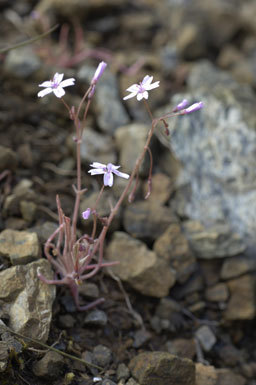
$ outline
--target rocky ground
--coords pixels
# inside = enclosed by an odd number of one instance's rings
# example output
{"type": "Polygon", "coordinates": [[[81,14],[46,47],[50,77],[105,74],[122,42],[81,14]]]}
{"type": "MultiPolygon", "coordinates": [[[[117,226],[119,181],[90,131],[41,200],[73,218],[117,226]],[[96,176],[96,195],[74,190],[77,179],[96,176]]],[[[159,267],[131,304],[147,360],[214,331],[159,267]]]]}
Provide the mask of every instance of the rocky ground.
{"type": "MultiPolygon", "coordinates": [[[[236,0],[207,2],[202,0],[164,0],[157,2],[149,0],[99,0],[95,1],[71,0],[24,0],[14,3],[1,0],[0,47],[5,47],[41,33],[57,23],[58,27],[51,35],[32,44],[0,54],[0,331],[0,384],[61,385],[256,385],[255,317],[256,313],[256,220],[256,125],[255,110],[256,70],[255,63],[256,53],[255,2],[236,0]],[[81,202],[81,212],[92,205],[101,186],[101,180],[87,174],[89,164],[94,161],[121,164],[124,172],[131,173],[137,156],[144,144],[151,123],[142,105],[135,99],[123,102],[126,88],[149,74],[160,81],[160,87],[151,92],[149,102],[156,117],[168,112],[185,97],[191,104],[202,99],[205,109],[169,121],[170,137],[158,129],[151,145],[154,161],[151,197],[144,201],[150,164],[147,157],[141,167],[137,193],[133,203],[125,202],[112,224],[108,235],[104,258],[121,262],[110,271],[103,270],[79,287],[81,302],[85,304],[100,297],[106,298],[103,304],[87,312],[77,312],[68,289],[45,284],[37,279],[38,267],[48,279],[54,276],[52,267],[43,255],[43,245],[57,226],[56,194],[59,193],[65,215],[71,215],[74,199],[71,186],[75,183],[75,152],[73,127],[62,105],[53,95],[38,100],[38,85],[57,72],[76,78],[76,85],[67,90],[66,101],[77,106],[89,84],[97,65],[102,59],[109,64],[95,93],[82,143],[83,183],[88,189],[81,202]]],[[[116,178],[113,188],[105,190],[99,211],[102,216],[109,213],[109,201],[115,202],[126,184],[125,180],[116,178]]],[[[93,223],[80,220],[79,233],[89,230],[93,223]]]]}

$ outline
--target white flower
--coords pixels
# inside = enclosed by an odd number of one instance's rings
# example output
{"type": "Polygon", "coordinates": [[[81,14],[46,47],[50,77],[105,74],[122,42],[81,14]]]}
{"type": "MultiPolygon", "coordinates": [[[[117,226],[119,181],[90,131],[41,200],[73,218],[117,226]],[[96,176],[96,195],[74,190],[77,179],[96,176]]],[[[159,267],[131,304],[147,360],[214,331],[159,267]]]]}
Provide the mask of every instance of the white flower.
{"type": "Polygon", "coordinates": [[[42,84],[39,84],[39,87],[44,87],[46,88],[38,93],[38,97],[43,97],[48,94],[52,92],[54,93],[56,97],[61,98],[65,93],[64,89],[62,88],[69,86],[74,85],[75,79],[73,78],[67,79],[63,81],[62,81],[64,74],[62,74],[56,73],[53,78],[53,80],[43,82],[42,84]]]}
{"type": "Polygon", "coordinates": [[[153,76],[146,75],[140,84],[134,84],[127,89],[128,93],[129,91],[131,93],[122,99],[125,100],[126,100],[136,96],[138,101],[142,100],[143,98],[148,99],[148,91],[158,87],[160,82],[158,81],[152,84],[151,83],[153,79],[153,76]]]}
{"type": "Polygon", "coordinates": [[[93,163],[89,165],[94,168],[88,171],[91,175],[95,175],[104,174],[104,185],[107,186],[112,187],[113,185],[113,174],[114,174],[123,178],[128,179],[129,175],[125,173],[119,172],[117,169],[121,166],[116,166],[110,163],[107,164],[107,165],[96,162],[93,162],[93,163]]]}

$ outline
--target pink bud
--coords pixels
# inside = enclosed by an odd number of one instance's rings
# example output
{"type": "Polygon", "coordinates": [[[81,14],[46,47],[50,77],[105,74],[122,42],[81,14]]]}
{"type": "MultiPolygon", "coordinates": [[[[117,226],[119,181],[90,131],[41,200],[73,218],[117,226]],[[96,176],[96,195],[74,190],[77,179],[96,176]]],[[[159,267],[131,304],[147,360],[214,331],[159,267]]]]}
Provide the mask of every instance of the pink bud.
{"type": "Polygon", "coordinates": [[[89,209],[88,207],[82,214],[83,219],[86,220],[90,217],[91,211],[90,207],[89,209]]]}
{"type": "Polygon", "coordinates": [[[107,66],[107,62],[106,64],[103,60],[102,62],[100,62],[96,70],[92,80],[91,83],[92,86],[96,84],[102,75],[104,71],[107,66]]]}
{"type": "Polygon", "coordinates": [[[188,114],[195,111],[200,110],[204,106],[203,102],[199,102],[192,104],[192,105],[184,110],[184,114],[188,114]]]}
{"type": "Polygon", "coordinates": [[[184,109],[188,104],[188,101],[185,99],[181,101],[173,110],[173,112],[177,112],[184,109]]]}

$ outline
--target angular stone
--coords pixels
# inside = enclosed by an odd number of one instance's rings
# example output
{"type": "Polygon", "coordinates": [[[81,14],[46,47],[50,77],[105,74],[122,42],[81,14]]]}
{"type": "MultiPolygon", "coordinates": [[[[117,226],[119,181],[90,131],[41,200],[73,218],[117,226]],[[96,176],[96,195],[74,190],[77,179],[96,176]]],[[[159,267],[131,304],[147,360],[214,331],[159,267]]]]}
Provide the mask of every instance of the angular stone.
{"type": "Polygon", "coordinates": [[[170,263],[171,267],[175,270],[176,274],[176,278],[179,283],[184,283],[191,274],[195,271],[196,267],[196,261],[189,247],[188,241],[182,232],[181,228],[177,220],[175,218],[174,221],[166,230],[160,237],[158,237],[153,246],[153,249],[161,259],[162,257],[166,262],[170,263]]]}
{"type": "Polygon", "coordinates": [[[250,320],[254,318],[256,314],[256,299],[255,295],[256,281],[256,277],[253,273],[252,275],[246,275],[239,278],[228,281],[227,283],[230,293],[230,298],[225,312],[224,313],[224,318],[227,320],[250,320]]]}
{"type": "MultiPolygon", "coordinates": [[[[136,161],[138,157],[141,153],[145,145],[146,140],[148,135],[149,128],[147,125],[135,123],[125,126],[120,127],[116,130],[115,135],[116,144],[120,154],[119,164],[125,165],[125,169],[127,173],[131,174],[135,165],[136,161]]],[[[149,171],[149,160],[146,155],[139,171],[139,175],[147,176],[149,171]]]]}
{"type": "Polygon", "coordinates": [[[36,212],[37,207],[35,203],[26,200],[22,200],[20,203],[20,211],[24,220],[30,223],[31,222],[34,220],[36,212]]]}
{"type": "Polygon", "coordinates": [[[18,162],[18,159],[16,153],[9,148],[0,145],[0,172],[4,171],[5,170],[15,170],[17,166],[18,162]]]}
{"type": "Polygon", "coordinates": [[[203,325],[196,331],[195,335],[196,337],[199,341],[204,351],[209,352],[215,344],[217,340],[214,334],[211,329],[207,325],[203,325]]]}
{"type": "Polygon", "coordinates": [[[227,301],[227,300],[229,296],[229,291],[227,285],[224,283],[219,283],[214,286],[206,288],[205,295],[206,300],[207,300],[211,302],[222,302],[227,301]]]}
{"type": "Polygon", "coordinates": [[[182,358],[187,358],[193,360],[196,354],[196,347],[195,342],[193,338],[189,339],[181,338],[176,338],[176,339],[168,341],[167,340],[166,347],[169,353],[178,356],[182,358]]]}
{"type": "Polygon", "coordinates": [[[30,76],[35,72],[41,67],[41,62],[39,58],[31,46],[26,46],[9,51],[6,58],[5,63],[5,69],[12,74],[18,77],[22,78],[26,78],[30,76]]]}
{"type": "Polygon", "coordinates": [[[124,224],[125,230],[129,233],[135,238],[146,240],[154,240],[164,233],[167,228],[174,220],[174,215],[171,209],[167,207],[159,205],[156,202],[138,201],[127,206],[124,211],[124,224]]]}
{"type": "MultiPolygon", "coordinates": [[[[152,188],[149,198],[148,196],[148,201],[156,201],[160,204],[166,204],[170,197],[173,191],[173,183],[171,178],[166,175],[162,173],[157,173],[152,176],[152,188]]],[[[146,181],[143,186],[144,197],[146,195],[148,191],[148,182],[146,181]]]]}
{"type": "Polygon", "coordinates": [[[3,310],[8,311],[9,317],[9,325],[11,329],[26,336],[45,342],[48,337],[52,315],[52,305],[55,298],[56,289],[54,285],[48,285],[39,280],[37,276],[38,267],[46,278],[53,279],[53,273],[49,262],[44,258],[26,265],[19,265],[12,267],[0,272],[0,300],[3,300],[3,310]]]}
{"type": "Polygon", "coordinates": [[[136,356],[130,361],[129,368],[134,378],[138,381],[140,385],[195,385],[195,365],[191,360],[183,359],[166,352],[145,352],[136,356]]]}
{"type": "Polygon", "coordinates": [[[233,372],[233,370],[222,368],[224,369],[216,369],[217,375],[217,385],[231,385],[229,384],[236,385],[245,385],[246,383],[246,379],[240,375],[233,372]]]}
{"type": "Polygon", "coordinates": [[[200,363],[196,363],[196,385],[218,385],[217,380],[218,380],[218,376],[216,370],[213,366],[207,366],[200,363]]]}
{"type": "Polygon", "coordinates": [[[93,352],[93,361],[98,365],[104,367],[112,362],[112,358],[113,360],[111,349],[103,345],[98,345],[94,347],[93,352]]]}
{"type": "Polygon", "coordinates": [[[31,233],[23,231],[19,231],[7,229],[0,233],[0,255],[7,256],[11,261],[12,265],[19,265],[28,263],[39,258],[41,253],[41,250],[37,235],[36,233],[31,233]]]}
{"type": "MultiPolygon", "coordinates": [[[[173,105],[186,97],[192,103],[201,99],[209,108],[205,108],[192,114],[172,120],[172,134],[169,138],[171,150],[183,166],[175,183],[176,193],[172,203],[180,216],[193,220],[199,221],[205,226],[218,227],[219,223],[227,224],[233,235],[229,236],[230,242],[237,233],[243,239],[243,243],[248,246],[247,253],[256,248],[256,223],[255,219],[256,205],[255,175],[256,165],[255,149],[256,143],[256,133],[254,128],[256,123],[255,112],[255,96],[251,87],[236,82],[227,72],[221,71],[208,61],[203,61],[194,65],[188,79],[188,93],[174,96],[173,105]]],[[[165,109],[161,110],[160,114],[170,110],[169,102],[165,109]]],[[[229,256],[236,255],[232,250],[228,247],[229,256]]],[[[234,238],[235,250],[238,245],[234,238]]],[[[223,243],[220,236],[219,241],[223,243]]]]}
{"type": "Polygon", "coordinates": [[[87,314],[84,320],[84,325],[89,325],[98,326],[102,327],[106,325],[108,320],[107,315],[104,311],[96,309],[94,310],[93,310],[87,314]]]}
{"type": "Polygon", "coordinates": [[[220,275],[221,279],[225,280],[238,277],[244,274],[256,271],[256,259],[255,257],[237,256],[238,257],[233,257],[224,261],[222,266],[221,273],[220,275]]]}
{"type": "Polygon", "coordinates": [[[3,216],[12,215],[20,215],[20,203],[25,200],[28,201],[36,201],[36,195],[34,191],[32,189],[32,184],[33,184],[30,180],[26,179],[23,179],[17,184],[13,190],[13,193],[7,196],[4,202],[3,209],[3,216]]]}
{"type": "Polygon", "coordinates": [[[110,261],[118,260],[121,263],[112,267],[113,271],[123,280],[127,282],[135,289],[143,294],[159,298],[166,296],[175,282],[175,274],[171,269],[164,261],[160,260],[154,252],[148,249],[144,243],[131,237],[127,234],[123,232],[115,232],[113,237],[107,248],[106,255],[106,259],[110,261]]]}
{"type": "Polygon", "coordinates": [[[33,373],[38,377],[43,377],[56,378],[60,376],[64,365],[64,360],[62,355],[54,351],[48,351],[44,356],[43,358],[36,362],[33,366],[33,373]]]}
{"type": "Polygon", "coordinates": [[[224,224],[217,224],[214,226],[208,227],[204,227],[200,222],[196,221],[187,221],[184,225],[185,231],[189,240],[192,249],[197,257],[205,259],[218,258],[222,258],[236,255],[245,251],[246,247],[241,237],[237,234],[232,232],[228,225],[224,224]]]}

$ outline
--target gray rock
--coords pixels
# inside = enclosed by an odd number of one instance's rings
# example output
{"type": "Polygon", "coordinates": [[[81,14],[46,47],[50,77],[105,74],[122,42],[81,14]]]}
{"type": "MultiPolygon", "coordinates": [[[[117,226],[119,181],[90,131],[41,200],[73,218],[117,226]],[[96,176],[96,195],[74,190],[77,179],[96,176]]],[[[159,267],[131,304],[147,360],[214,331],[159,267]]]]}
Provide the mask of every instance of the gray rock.
{"type": "Polygon", "coordinates": [[[224,313],[224,318],[227,320],[250,320],[254,318],[256,313],[256,299],[255,294],[256,282],[256,278],[255,274],[250,274],[228,281],[227,283],[230,293],[230,298],[226,309],[224,313]]]}
{"type": "Polygon", "coordinates": [[[134,378],[138,381],[140,385],[175,385],[179,384],[186,385],[195,385],[195,365],[190,359],[183,359],[166,352],[159,352],[148,352],[142,353],[136,356],[130,361],[129,368],[134,378]]]}
{"type": "Polygon", "coordinates": [[[129,368],[123,363],[120,363],[117,368],[117,380],[121,380],[122,379],[127,380],[129,378],[130,374],[129,368]]]}
{"type": "Polygon", "coordinates": [[[16,153],[9,148],[0,145],[0,172],[4,171],[5,170],[15,170],[17,166],[18,162],[18,159],[16,153]]]}
{"type": "Polygon", "coordinates": [[[39,258],[41,253],[41,248],[39,243],[38,238],[36,233],[31,233],[24,231],[18,231],[7,229],[0,233],[0,255],[8,257],[13,265],[17,265],[26,264],[35,260],[39,258]]]}
{"type": "Polygon", "coordinates": [[[8,347],[5,341],[0,341],[0,373],[5,371],[6,367],[7,369],[9,353],[8,351],[8,347]]]}
{"type": "Polygon", "coordinates": [[[45,277],[49,279],[53,279],[53,273],[49,262],[45,259],[41,259],[24,266],[20,265],[15,266],[0,272],[0,300],[3,300],[3,310],[8,311],[9,317],[9,324],[10,328],[17,332],[40,341],[45,342],[48,337],[52,315],[52,305],[55,298],[56,289],[54,285],[48,285],[39,280],[37,276],[38,269],[40,269],[45,277]]]}
{"type": "MultiPolygon", "coordinates": [[[[86,127],[83,132],[81,147],[81,159],[83,163],[90,163],[96,161],[105,164],[111,163],[116,164],[116,159],[117,157],[113,140],[110,136],[98,132],[88,127],[86,127]]],[[[72,150],[75,155],[76,150],[76,146],[73,139],[73,135],[68,138],[68,145],[72,150]]]]}
{"type": "Polygon", "coordinates": [[[139,238],[144,240],[151,241],[156,239],[164,233],[168,226],[174,222],[175,218],[172,210],[168,207],[160,205],[156,202],[147,201],[137,201],[127,206],[124,211],[124,226],[125,230],[129,233],[135,238],[139,238]]]}
{"type": "Polygon", "coordinates": [[[217,340],[214,333],[213,332],[207,325],[203,325],[196,331],[195,335],[199,342],[205,352],[207,352],[211,351],[211,350],[217,341],[217,340]]]}
{"type": "Polygon", "coordinates": [[[166,296],[175,282],[175,275],[171,268],[163,261],[159,260],[154,252],[148,249],[144,243],[131,237],[127,234],[123,232],[115,232],[111,241],[107,248],[106,255],[106,259],[110,261],[118,260],[121,263],[112,267],[113,271],[123,280],[129,283],[134,288],[144,295],[148,295],[159,298],[166,296]]]}
{"type": "Polygon", "coordinates": [[[96,309],[87,314],[84,320],[84,325],[89,325],[98,326],[102,327],[106,325],[108,320],[107,316],[105,312],[101,310],[96,309]]]}
{"type": "Polygon", "coordinates": [[[111,350],[107,347],[103,345],[97,345],[93,350],[93,360],[95,363],[96,364],[102,367],[104,367],[108,365],[112,362],[112,354],[111,350]]]}
{"type": "Polygon", "coordinates": [[[75,320],[73,316],[69,314],[63,314],[65,315],[60,315],[58,318],[60,326],[60,327],[65,328],[70,328],[74,327],[75,323],[75,320]]]}
{"type": "Polygon", "coordinates": [[[33,227],[28,230],[36,233],[38,237],[41,244],[44,244],[48,239],[54,232],[58,227],[57,223],[52,222],[48,221],[45,221],[42,225],[38,225],[33,227]]]}
{"type": "Polygon", "coordinates": [[[78,290],[79,288],[79,294],[85,296],[85,297],[94,298],[98,298],[99,296],[99,289],[97,285],[91,282],[88,282],[84,281],[79,285],[78,290]]]}
{"type": "Polygon", "coordinates": [[[64,361],[63,356],[53,351],[48,351],[44,356],[43,358],[36,362],[33,366],[33,373],[38,377],[48,377],[52,379],[60,376],[64,365],[64,361]]]}
{"type": "Polygon", "coordinates": [[[204,227],[200,222],[196,221],[188,221],[184,223],[184,229],[186,233],[190,243],[192,249],[197,257],[205,259],[217,258],[221,258],[233,256],[241,253],[245,251],[246,247],[240,235],[236,233],[232,232],[231,228],[227,224],[221,223],[217,223],[212,226],[204,227]]]}
{"type": "MultiPolygon", "coordinates": [[[[173,205],[182,217],[194,220],[199,220],[204,225],[216,225],[220,222],[228,224],[234,233],[238,233],[248,245],[255,247],[256,222],[254,216],[256,209],[256,192],[255,188],[256,172],[256,159],[255,154],[256,138],[255,97],[250,87],[241,85],[234,81],[228,74],[215,68],[206,61],[195,65],[188,79],[189,94],[177,95],[174,101],[174,105],[185,97],[192,102],[202,100],[206,106],[200,111],[172,120],[170,144],[176,157],[183,166],[176,181],[177,193],[173,201],[173,205]]],[[[170,111],[170,105],[164,111],[170,111]]],[[[250,247],[246,252],[250,253],[250,247]]]]}
{"type": "Polygon", "coordinates": [[[41,66],[41,61],[30,46],[19,48],[11,50],[7,55],[5,62],[5,69],[9,72],[16,76],[23,78],[27,78],[37,71],[41,66]]]}
{"type": "MultiPolygon", "coordinates": [[[[96,105],[97,115],[97,121],[99,126],[102,131],[111,134],[115,132],[116,128],[126,124],[129,122],[129,117],[124,108],[121,102],[118,92],[118,84],[116,79],[114,75],[107,70],[106,69],[100,81],[100,84],[96,89],[94,97],[94,102],[96,105]]],[[[88,66],[82,66],[79,70],[77,76],[80,80],[84,80],[90,83],[92,79],[96,69],[88,66]]]]}
{"type": "Polygon", "coordinates": [[[134,334],[134,338],[133,347],[136,348],[140,348],[142,346],[152,338],[151,333],[149,333],[145,328],[141,328],[143,329],[137,330],[134,334]]]}
{"type": "Polygon", "coordinates": [[[27,179],[22,179],[15,187],[13,190],[12,194],[8,195],[5,200],[4,202],[3,209],[3,216],[14,215],[19,215],[20,213],[20,207],[21,201],[26,201],[35,202],[36,200],[36,194],[33,190],[32,188],[33,182],[27,179]]]}

